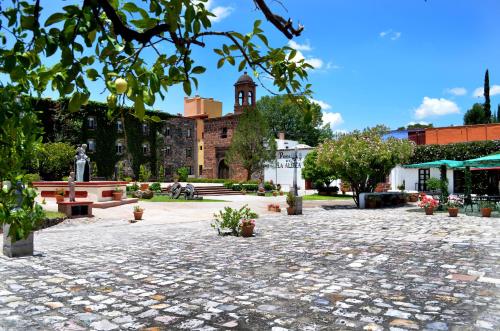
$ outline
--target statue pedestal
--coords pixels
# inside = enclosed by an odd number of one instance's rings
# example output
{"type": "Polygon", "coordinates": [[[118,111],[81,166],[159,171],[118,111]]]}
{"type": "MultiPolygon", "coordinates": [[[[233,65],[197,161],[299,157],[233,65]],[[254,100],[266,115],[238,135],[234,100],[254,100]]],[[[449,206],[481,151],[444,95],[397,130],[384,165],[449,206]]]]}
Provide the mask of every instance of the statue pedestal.
{"type": "MultiPolygon", "coordinates": [[[[89,182],[75,182],[75,195],[77,200],[84,198],[89,201],[97,202],[113,201],[113,192],[117,186],[125,195],[127,182],[123,181],[91,181],[89,182]]],[[[68,182],[64,181],[41,181],[37,182],[33,182],[33,186],[42,198],[54,198],[55,192],[59,189],[63,189],[65,192],[65,197],[69,198],[69,191],[68,182]]]]}
{"type": "Polygon", "coordinates": [[[58,203],[58,211],[65,214],[68,218],[87,217],[92,217],[92,211],[93,201],[80,201],[72,202],[66,201],[58,203]]]}

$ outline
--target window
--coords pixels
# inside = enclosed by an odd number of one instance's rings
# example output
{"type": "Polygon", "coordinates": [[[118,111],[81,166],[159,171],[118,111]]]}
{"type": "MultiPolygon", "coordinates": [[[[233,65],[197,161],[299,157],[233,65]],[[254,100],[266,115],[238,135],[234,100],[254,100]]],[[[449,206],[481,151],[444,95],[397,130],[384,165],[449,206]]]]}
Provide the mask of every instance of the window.
{"type": "Polygon", "coordinates": [[[190,157],[188,158],[192,157],[192,152],[191,148],[187,148],[189,149],[186,149],[186,157],[190,157]]]}
{"type": "Polygon", "coordinates": [[[240,107],[242,105],[244,105],[245,94],[244,91],[240,91],[239,94],[239,103],[240,107]]]}
{"type": "Polygon", "coordinates": [[[187,131],[187,137],[190,138],[191,136],[191,129],[188,128],[187,131]]]}
{"type": "Polygon", "coordinates": [[[170,137],[170,127],[166,127],[165,131],[165,135],[168,137],[170,137]]]}
{"type": "Polygon", "coordinates": [[[188,170],[188,175],[192,175],[192,167],[190,166],[186,166],[186,167],[188,170]]]}
{"type": "Polygon", "coordinates": [[[227,138],[227,131],[228,131],[227,127],[223,127],[225,128],[222,128],[221,136],[220,137],[224,139],[225,138],[227,138]]]}
{"type": "Polygon", "coordinates": [[[248,96],[247,101],[248,105],[252,105],[253,95],[252,91],[248,91],[248,96]]]}
{"type": "Polygon", "coordinates": [[[121,120],[117,120],[116,125],[117,132],[119,133],[123,132],[123,124],[121,120]]]}
{"type": "Polygon", "coordinates": [[[203,146],[199,146],[199,150],[203,150],[203,146]]]}
{"type": "Polygon", "coordinates": [[[93,116],[91,116],[87,118],[87,125],[89,129],[96,129],[97,125],[97,122],[95,117],[93,116]]]}
{"type": "Polygon", "coordinates": [[[150,151],[150,148],[149,143],[143,143],[142,146],[143,155],[149,155],[150,151]]]}
{"type": "Polygon", "coordinates": [[[165,150],[165,154],[168,156],[172,155],[171,154],[171,148],[170,146],[166,146],[165,150]]]}
{"type": "Polygon", "coordinates": [[[146,123],[142,124],[142,127],[143,135],[149,135],[149,128],[148,124],[144,124],[146,123]]]}
{"type": "Polygon", "coordinates": [[[203,165],[199,165],[199,174],[197,175],[201,176],[203,172],[203,165]]]}
{"type": "Polygon", "coordinates": [[[96,146],[95,139],[88,139],[87,142],[87,151],[90,152],[95,152],[96,146]]]}
{"type": "Polygon", "coordinates": [[[117,141],[115,147],[116,145],[116,154],[121,155],[123,154],[124,150],[124,146],[122,141],[117,141]]]}

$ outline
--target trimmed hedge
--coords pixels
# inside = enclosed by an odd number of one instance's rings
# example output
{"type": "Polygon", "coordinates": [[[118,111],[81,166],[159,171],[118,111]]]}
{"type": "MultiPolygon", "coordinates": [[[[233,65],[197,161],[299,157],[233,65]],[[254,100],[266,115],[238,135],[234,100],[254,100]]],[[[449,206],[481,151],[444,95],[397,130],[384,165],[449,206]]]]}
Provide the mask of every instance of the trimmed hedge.
{"type": "Polygon", "coordinates": [[[414,155],[410,159],[409,164],[428,162],[443,159],[463,161],[488,155],[500,151],[500,140],[491,140],[487,141],[483,141],[460,143],[456,143],[444,145],[420,145],[416,146],[414,155]]]}

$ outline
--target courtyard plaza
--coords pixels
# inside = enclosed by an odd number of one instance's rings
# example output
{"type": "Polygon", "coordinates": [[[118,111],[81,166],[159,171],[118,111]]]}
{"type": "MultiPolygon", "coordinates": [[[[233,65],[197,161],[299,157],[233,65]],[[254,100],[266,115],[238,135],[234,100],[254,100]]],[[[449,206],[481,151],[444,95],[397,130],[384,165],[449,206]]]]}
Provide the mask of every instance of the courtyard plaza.
{"type": "Polygon", "coordinates": [[[498,218],[487,219],[471,216],[448,217],[444,212],[427,217],[421,212],[408,211],[411,207],[375,210],[356,210],[350,201],[305,202],[304,215],[287,217],[286,213],[269,213],[265,209],[266,204],[279,202],[284,210],[284,197],[267,198],[247,197],[226,197],[230,202],[198,203],[194,202],[164,203],[139,202],[145,209],[144,220],[131,224],[131,205],[95,211],[95,218],[70,220],[35,233],[36,256],[12,259],[0,255],[0,330],[345,330],[500,330],[500,224],[498,218]],[[210,223],[212,213],[226,205],[237,207],[247,203],[262,216],[257,220],[256,235],[251,238],[217,236],[210,223]]]}

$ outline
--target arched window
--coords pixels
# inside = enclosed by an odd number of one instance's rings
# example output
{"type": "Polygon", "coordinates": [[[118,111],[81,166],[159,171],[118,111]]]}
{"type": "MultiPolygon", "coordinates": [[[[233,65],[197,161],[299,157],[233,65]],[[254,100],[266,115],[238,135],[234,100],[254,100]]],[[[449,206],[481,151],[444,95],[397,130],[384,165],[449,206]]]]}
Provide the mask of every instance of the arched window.
{"type": "Polygon", "coordinates": [[[248,91],[248,96],[247,101],[248,105],[252,105],[253,103],[253,93],[252,91],[248,91]]]}
{"type": "Polygon", "coordinates": [[[244,105],[245,99],[245,95],[244,91],[240,91],[239,94],[239,98],[238,96],[239,102],[240,107],[242,105],[244,105]]]}

